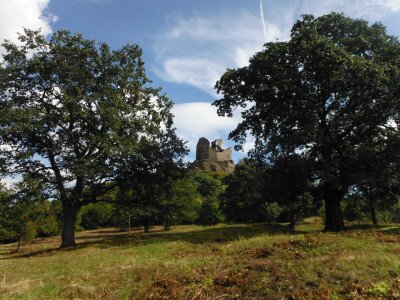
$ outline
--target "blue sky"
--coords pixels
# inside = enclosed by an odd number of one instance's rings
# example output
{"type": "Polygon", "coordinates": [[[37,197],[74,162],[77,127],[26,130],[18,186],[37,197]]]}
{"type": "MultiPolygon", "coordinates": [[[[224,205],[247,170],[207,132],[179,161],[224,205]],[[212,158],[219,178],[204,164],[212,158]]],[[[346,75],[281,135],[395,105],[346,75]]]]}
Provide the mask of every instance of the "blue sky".
{"type": "MultiPolygon", "coordinates": [[[[63,28],[82,33],[88,38],[107,42],[114,48],[118,48],[127,43],[135,43],[142,46],[148,77],[153,80],[155,86],[161,86],[170,98],[176,103],[174,108],[175,122],[179,135],[186,140],[191,151],[188,159],[194,159],[194,148],[198,138],[203,136],[209,139],[223,138],[226,145],[233,145],[227,139],[228,134],[240,120],[239,113],[231,119],[217,117],[215,109],[209,104],[218,97],[213,89],[215,82],[227,68],[245,66],[252,55],[261,49],[264,42],[288,39],[291,27],[301,14],[310,13],[319,16],[332,11],[343,12],[350,17],[367,19],[371,22],[380,21],[387,26],[389,34],[400,35],[400,0],[223,0],[218,1],[202,0],[20,0],[0,0],[0,39],[16,40],[16,32],[21,32],[22,27],[35,29],[40,27],[45,34],[63,28]]],[[[234,152],[235,161],[246,155],[234,152]]],[[[246,146],[251,148],[251,139],[246,146]]]]}

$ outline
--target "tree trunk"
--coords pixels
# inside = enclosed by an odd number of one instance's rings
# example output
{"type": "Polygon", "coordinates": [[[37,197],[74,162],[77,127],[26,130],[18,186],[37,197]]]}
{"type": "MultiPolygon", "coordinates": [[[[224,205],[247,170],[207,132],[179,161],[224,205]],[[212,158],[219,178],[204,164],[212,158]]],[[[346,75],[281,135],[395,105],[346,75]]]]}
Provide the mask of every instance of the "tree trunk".
{"type": "Polygon", "coordinates": [[[131,214],[128,214],[129,218],[128,216],[128,235],[130,235],[131,231],[131,214]]]}
{"type": "Polygon", "coordinates": [[[21,235],[18,241],[17,248],[16,249],[16,253],[18,253],[18,251],[19,251],[22,240],[22,235],[21,235]]]}
{"type": "Polygon", "coordinates": [[[378,221],[376,215],[375,207],[373,201],[371,200],[369,204],[371,205],[369,205],[371,216],[371,218],[373,225],[378,225],[378,221]]]}
{"type": "Polygon", "coordinates": [[[164,215],[164,229],[165,231],[169,231],[171,227],[169,215],[168,211],[166,211],[164,215]]]}
{"type": "Polygon", "coordinates": [[[169,222],[167,220],[164,225],[164,229],[165,231],[169,231],[171,228],[171,226],[169,222]]]}
{"type": "Polygon", "coordinates": [[[345,193],[343,191],[330,189],[324,193],[325,205],[325,226],[324,231],[338,232],[345,229],[342,211],[341,206],[341,201],[345,193]]]}
{"type": "Polygon", "coordinates": [[[63,224],[62,239],[61,248],[73,247],[76,246],[75,239],[75,225],[77,214],[79,210],[79,206],[64,204],[63,207],[63,224]]]}
{"type": "Polygon", "coordinates": [[[150,221],[147,219],[146,218],[144,225],[144,231],[145,233],[149,233],[150,227],[150,221]]]}
{"type": "Polygon", "coordinates": [[[295,231],[296,218],[296,214],[294,213],[292,213],[290,217],[290,219],[289,228],[290,232],[294,233],[295,231]]]}

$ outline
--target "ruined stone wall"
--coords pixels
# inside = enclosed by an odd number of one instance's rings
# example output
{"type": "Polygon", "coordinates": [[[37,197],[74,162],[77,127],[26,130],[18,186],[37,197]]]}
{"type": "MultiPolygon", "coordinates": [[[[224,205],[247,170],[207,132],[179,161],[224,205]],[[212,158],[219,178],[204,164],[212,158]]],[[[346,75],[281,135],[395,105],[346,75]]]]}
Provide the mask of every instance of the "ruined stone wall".
{"type": "Polygon", "coordinates": [[[232,148],[223,149],[223,144],[222,139],[217,139],[211,143],[205,138],[200,138],[197,144],[196,151],[196,159],[195,163],[194,163],[196,167],[206,171],[224,171],[228,173],[233,172],[234,168],[234,164],[232,160],[232,148]]]}
{"type": "Polygon", "coordinates": [[[232,149],[230,148],[223,150],[220,152],[210,148],[209,151],[208,158],[214,161],[228,161],[232,160],[232,149]]]}
{"type": "Polygon", "coordinates": [[[232,161],[232,149],[230,148],[223,150],[223,152],[217,152],[217,160],[220,161],[232,161]]]}

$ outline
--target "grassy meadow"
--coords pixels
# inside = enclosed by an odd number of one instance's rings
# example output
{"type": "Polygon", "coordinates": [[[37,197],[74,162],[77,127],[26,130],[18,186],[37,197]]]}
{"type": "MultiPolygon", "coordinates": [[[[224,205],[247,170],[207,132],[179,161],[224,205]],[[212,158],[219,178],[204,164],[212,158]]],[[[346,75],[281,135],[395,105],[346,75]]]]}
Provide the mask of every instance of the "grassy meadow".
{"type": "Polygon", "coordinates": [[[37,239],[31,244],[23,245],[19,253],[14,253],[16,244],[0,245],[0,299],[72,299],[88,299],[97,298],[120,299],[279,299],[400,299],[400,226],[375,227],[353,225],[344,233],[322,233],[319,220],[310,219],[298,227],[296,235],[289,233],[284,225],[279,224],[274,226],[262,224],[222,225],[207,228],[191,225],[174,227],[169,233],[156,226],[148,235],[136,230],[129,234],[113,229],[106,229],[77,233],[78,246],[74,249],[58,250],[60,238],[37,239]]]}

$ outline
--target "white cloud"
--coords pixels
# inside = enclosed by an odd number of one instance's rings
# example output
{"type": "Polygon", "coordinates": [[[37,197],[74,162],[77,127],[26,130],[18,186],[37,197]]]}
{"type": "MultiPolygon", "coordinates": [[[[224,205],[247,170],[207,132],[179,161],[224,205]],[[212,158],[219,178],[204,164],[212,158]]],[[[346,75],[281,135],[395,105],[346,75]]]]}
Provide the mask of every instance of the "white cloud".
{"type": "Polygon", "coordinates": [[[172,111],[175,116],[174,120],[174,124],[176,127],[178,136],[188,141],[188,146],[191,152],[189,157],[194,158],[196,145],[199,138],[204,137],[210,140],[214,140],[218,138],[222,138],[225,139],[229,132],[234,129],[241,118],[239,113],[234,114],[233,118],[219,117],[217,114],[216,108],[209,103],[205,102],[192,102],[190,103],[177,104],[173,107],[172,111]]]}
{"type": "Polygon", "coordinates": [[[24,27],[30,29],[37,29],[41,28],[42,33],[46,35],[52,32],[51,23],[56,21],[57,17],[46,11],[48,5],[50,0],[0,0],[0,38],[1,44],[6,39],[16,42],[18,37],[17,32],[22,33],[24,27]]]}
{"type": "MultiPolygon", "coordinates": [[[[250,56],[261,49],[264,42],[264,32],[263,25],[259,12],[252,13],[243,10],[230,13],[224,12],[219,15],[199,16],[188,18],[174,18],[172,26],[163,33],[158,40],[158,44],[155,46],[160,64],[156,71],[165,81],[189,84],[215,96],[214,86],[216,82],[227,68],[247,65],[250,56]]],[[[277,38],[285,38],[279,28],[266,20],[266,34],[268,42],[277,38]]]]}

